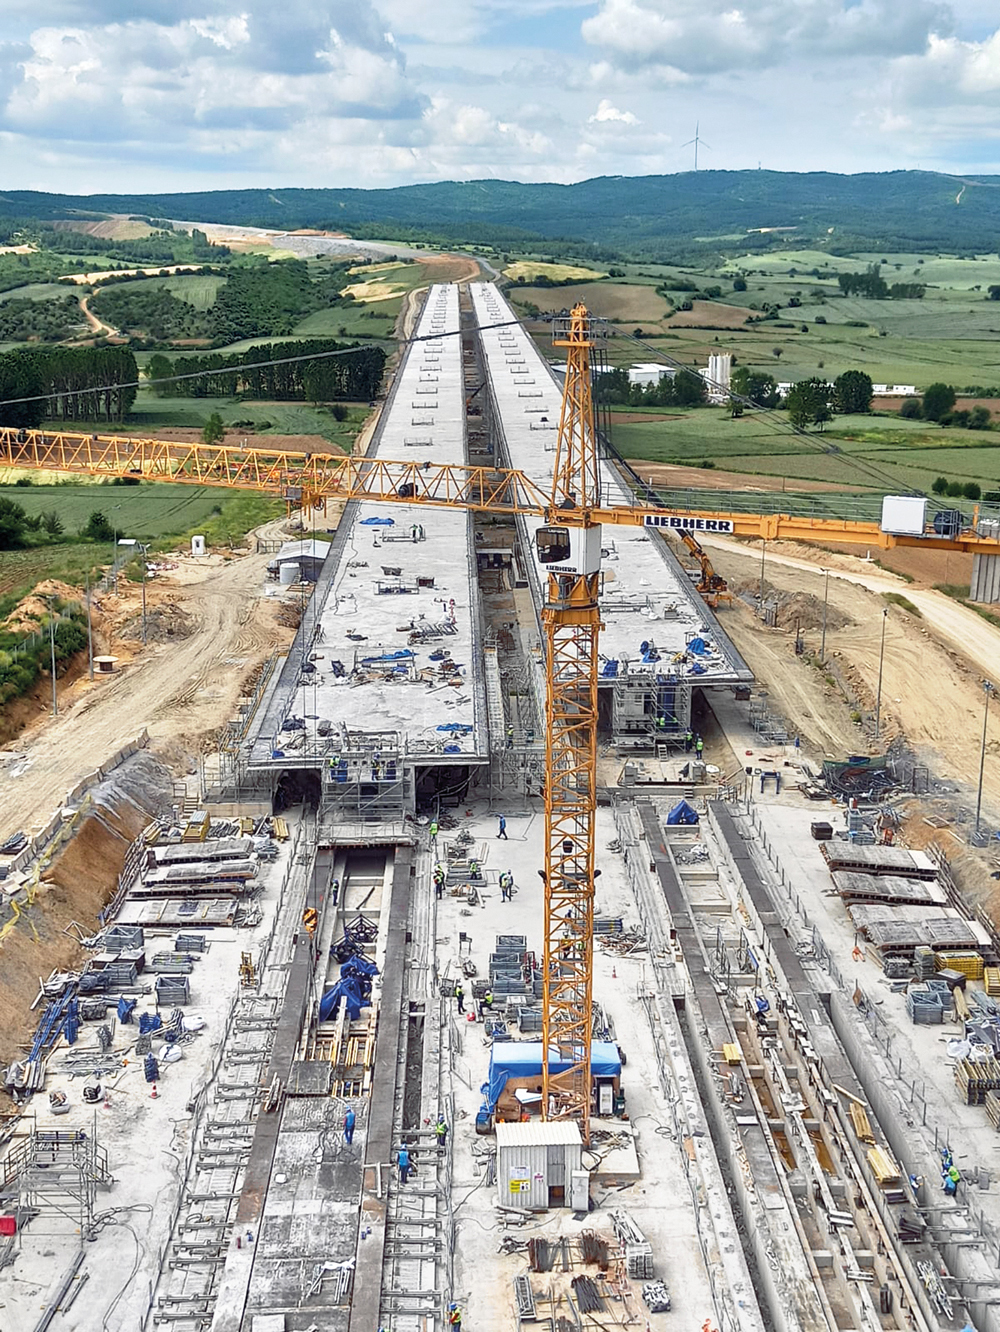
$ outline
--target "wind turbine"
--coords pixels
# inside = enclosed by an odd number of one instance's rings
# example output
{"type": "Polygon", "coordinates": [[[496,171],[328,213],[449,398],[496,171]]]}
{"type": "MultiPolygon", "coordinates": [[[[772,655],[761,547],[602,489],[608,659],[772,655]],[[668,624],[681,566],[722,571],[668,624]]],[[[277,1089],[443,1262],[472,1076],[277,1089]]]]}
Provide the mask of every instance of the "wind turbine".
{"type": "Polygon", "coordinates": [[[707,142],[701,139],[699,134],[700,122],[696,122],[696,133],[693,139],[682,145],[684,147],[694,145],[694,170],[698,171],[698,151],[700,145],[710,149],[711,147],[707,142]]]}

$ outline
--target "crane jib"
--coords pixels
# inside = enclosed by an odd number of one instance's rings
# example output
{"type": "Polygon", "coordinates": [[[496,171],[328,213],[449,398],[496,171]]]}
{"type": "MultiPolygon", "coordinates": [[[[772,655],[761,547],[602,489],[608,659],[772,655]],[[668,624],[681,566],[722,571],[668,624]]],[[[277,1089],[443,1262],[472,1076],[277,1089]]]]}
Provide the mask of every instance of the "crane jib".
{"type": "Polygon", "coordinates": [[[684,531],[695,531],[724,534],[732,534],[736,528],[732,519],[713,519],[681,515],[652,513],[645,515],[644,525],[684,531]]]}

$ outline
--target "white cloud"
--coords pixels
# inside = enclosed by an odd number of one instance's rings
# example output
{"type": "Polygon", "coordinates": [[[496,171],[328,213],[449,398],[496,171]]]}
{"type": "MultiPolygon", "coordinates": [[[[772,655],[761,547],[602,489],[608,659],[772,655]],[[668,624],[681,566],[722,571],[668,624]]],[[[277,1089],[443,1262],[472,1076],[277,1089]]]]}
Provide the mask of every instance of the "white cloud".
{"type": "Polygon", "coordinates": [[[588,123],[605,123],[614,122],[629,125],[638,125],[642,122],[630,111],[623,111],[614,106],[608,99],[601,99],[597,109],[588,119],[588,123]]]}
{"type": "Polygon", "coordinates": [[[1000,38],[995,0],[892,0],[438,0],[236,0],[2,0],[4,36],[0,40],[0,142],[5,186],[70,191],[157,191],[249,185],[382,185],[454,177],[570,181],[589,176],[681,171],[691,166],[690,139],[699,118],[710,147],[699,165],[727,169],[763,164],[776,169],[881,170],[912,165],[986,172],[998,169],[1000,38]]]}
{"type": "Polygon", "coordinates": [[[867,56],[876,51],[882,59],[922,49],[931,31],[948,31],[952,25],[948,8],[931,0],[858,0],[744,0],[744,7],[734,7],[730,0],[603,0],[597,14],[584,20],[581,29],[584,40],[603,51],[605,59],[630,70],[666,65],[692,74],[735,69],[752,74],[754,69],[797,56],[826,57],[867,56]]]}

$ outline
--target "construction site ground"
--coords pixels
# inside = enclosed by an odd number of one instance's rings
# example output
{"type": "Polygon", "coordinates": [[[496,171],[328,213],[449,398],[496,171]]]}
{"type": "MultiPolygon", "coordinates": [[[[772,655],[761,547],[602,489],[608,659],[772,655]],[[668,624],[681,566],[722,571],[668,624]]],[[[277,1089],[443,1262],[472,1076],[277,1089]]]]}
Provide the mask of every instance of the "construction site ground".
{"type": "MultiPolygon", "coordinates": [[[[955,1020],[929,1026],[915,1024],[906,1013],[906,994],[892,988],[879,965],[866,956],[864,940],[859,938],[840,898],[834,893],[829,869],[818,844],[809,835],[809,823],[817,817],[817,806],[794,791],[754,798],[757,816],[811,923],[808,927],[796,916],[804,946],[809,947],[813,927],[834,964],[848,994],[860,989],[875,1012],[869,1024],[882,1051],[888,1036],[889,1053],[885,1060],[885,1077],[901,1117],[914,1135],[922,1133],[933,1143],[950,1145],[966,1184],[961,1199],[983,1213],[1000,1237],[1000,1137],[981,1106],[966,1105],[954,1082],[955,1059],[947,1051],[948,1042],[962,1036],[962,1023],[955,1020]],[[979,1171],[987,1172],[988,1187],[978,1187],[979,1171]],[[863,957],[854,955],[859,944],[863,957]]],[[[926,1180],[925,1202],[932,1206],[941,1202],[941,1181],[935,1176],[926,1180]]],[[[982,989],[982,981],[972,981],[968,989],[982,989]]]]}
{"type": "MultiPolygon", "coordinates": [[[[119,658],[113,673],[90,680],[78,662],[75,682],[61,692],[59,717],[42,715],[0,753],[5,798],[0,813],[0,838],[44,824],[65,799],[65,793],[146,726],[154,749],[183,772],[194,768],[203,740],[233,715],[245,684],[267,657],[290,642],[294,630],[278,621],[279,599],[264,595],[268,556],[251,549],[240,555],[171,556],[172,568],[147,581],[147,622],[154,626],[153,640],[143,650],[140,638],[121,639],[120,630],[127,626],[131,636],[141,615],[141,586],[119,579],[119,591],[94,596],[100,648],[119,658]],[[155,632],[167,607],[183,633],[166,635],[155,632]]],[[[257,534],[280,540],[286,521],[280,519],[257,534]]]]}
{"type": "MultiPolygon", "coordinates": [[[[742,593],[720,614],[724,626],[748,662],[776,712],[784,717],[809,751],[839,759],[856,752],[880,752],[896,737],[968,808],[977,786],[983,723],[983,678],[993,678],[1000,656],[1000,629],[934,589],[910,584],[855,557],[769,542],[764,559],[765,601],[778,597],[778,625],[770,630],[755,614],[761,566],[760,546],[707,537],[714,565],[742,593]],[[873,717],[877,698],[883,609],[888,609],[885,630],[879,745],[853,716],[873,717]],[[826,567],[831,570],[825,668],[819,662],[826,567]],[[886,593],[903,596],[917,608],[919,615],[885,600],[886,593]],[[795,654],[796,618],[806,651],[795,654]]],[[[1000,739],[988,739],[984,778],[984,805],[996,820],[1000,811],[1000,739]]]]}
{"type": "MultiPolygon", "coordinates": [[[[177,1063],[160,1063],[160,1076],[155,1088],[144,1080],[143,1058],[133,1053],[139,1026],[116,1026],[112,1049],[124,1057],[125,1068],[100,1082],[107,1095],[93,1109],[92,1129],[107,1152],[113,1186],[97,1191],[96,1212],[106,1218],[86,1250],[87,1269],[105,1279],[87,1281],[62,1321],[66,1327],[81,1330],[109,1326],[122,1329],[142,1326],[181,1190],[191,1185],[185,1163],[191,1146],[192,1106],[199,1093],[214,1082],[220,1050],[228,1034],[225,1019],[237,989],[241,951],[258,952],[274,929],[280,889],[292,850],[287,842],[278,860],[265,869],[262,890],[255,899],[263,917],[254,930],[214,929],[191,977],[191,1003],[184,1009],[186,1020],[204,1020],[203,1029],[181,1045],[183,1056],[177,1063]]],[[[53,1255],[69,1260],[79,1232],[73,1217],[47,1212],[34,1223],[30,1241],[22,1246],[13,1275],[4,1280],[3,1332],[30,1332],[65,1268],[53,1255]]],[[[70,1077],[65,1070],[71,1050],[63,1042],[50,1059],[46,1089],[64,1091],[77,1110],[83,1077],[70,1077]]],[[[30,1118],[38,1128],[56,1130],[79,1123],[79,1110],[68,1120],[52,1116],[47,1096],[37,1096],[30,1105],[30,1118]]],[[[85,1024],[72,1054],[77,1059],[85,1049],[97,1050],[94,1024],[85,1024]]],[[[147,948],[171,947],[171,931],[146,930],[147,948]]],[[[139,1001],[137,1012],[156,1011],[152,996],[139,1001]]]]}
{"type": "MultiPolygon", "coordinates": [[[[700,1327],[712,1312],[712,1293],[698,1239],[696,1210],[684,1164],[686,1145],[676,1134],[658,1077],[652,1034],[638,999],[651,983],[645,949],[628,959],[595,948],[594,955],[594,995],[614,1024],[616,1039],[628,1058],[622,1074],[630,1126],[635,1129],[641,1176],[637,1181],[598,1175],[592,1187],[594,1210],[582,1219],[559,1209],[504,1228],[496,1215],[496,1185],[485,1185],[485,1174],[474,1170],[474,1154],[482,1142],[473,1129],[491,1052],[479,1022],[466,1021],[455,1083],[457,1123],[453,1172],[453,1202],[458,1230],[461,1296],[467,1303],[470,1327],[514,1326],[513,1278],[526,1267],[526,1254],[497,1255],[504,1234],[525,1242],[535,1234],[576,1236],[590,1228],[611,1239],[610,1211],[625,1208],[653,1246],[657,1278],[667,1283],[673,1302],[673,1313],[649,1316],[652,1328],[664,1329],[680,1318],[685,1327],[700,1327]]],[[[528,813],[507,812],[507,840],[498,838],[498,819],[478,804],[459,819],[481,850],[486,885],[475,908],[467,907],[464,896],[446,896],[437,906],[438,969],[456,975],[459,932],[472,935],[468,952],[480,976],[487,974],[497,934],[520,933],[539,957],[542,949],[543,889],[538,873],[543,835],[540,801],[528,813]],[[514,900],[502,901],[497,878],[506,869],[514,875],[514,900]]],[[[639,925],[636,905],[620,856],[606,850],[616,835],[610,811],[601,809],[597,820],[597,860],[602,869],[597,892],[597,911],[604,916],[622,916],[627,927],[639,925]]],[[[531,1278],[536,1291],[559,1285],[560,1272],[531,1278]]],[[[641,1327],[647,1315],[633,1281],[634,1309],[641,1327]]],[[[607,1148],[595,1143],[591,1165],[607,1148]]],[[[475,1011],[466,980],[466,1009],[475,1011]]],[[[538,1308],[541,1318],[550,1315],[548,1305],[538,1308]]]]}

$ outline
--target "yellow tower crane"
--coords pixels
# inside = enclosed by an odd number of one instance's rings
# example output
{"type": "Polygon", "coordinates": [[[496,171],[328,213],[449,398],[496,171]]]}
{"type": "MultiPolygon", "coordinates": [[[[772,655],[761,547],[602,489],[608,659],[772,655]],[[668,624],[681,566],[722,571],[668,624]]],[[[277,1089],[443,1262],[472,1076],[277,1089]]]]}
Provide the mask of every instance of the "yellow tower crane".
{"type": "MultiPolygon", "coordinates": [[[[689,535],[710,532],[769,539],[848,543],[886,549],[902,545],[1000,556],[995,524],[979,530],[978,513],[966,527],[946,534],[885,532],[874,522],[715,510],[694,504],[681,513],[638,505],[602,506],[591,385],[592,322],[585,307],[579,305],[556,331],[556,344],[566,350],[568,366],[560,420],[552,491],[546,492],[521,471],[500,468],[397,461],[69,432],[0,428],[0,467],[29,468],[247,489],[283,496],[310,507],[330,500],[412,504],[543,518],[536,535],[536,556],[548,579],[543,617],[546,645],[545,887],[543,1049],[569,1067],[553,1072],[543,1059],[543,1114],[572,1116],[588,1141],[591,1104],[591,1026],[595,852],[597,702],[601,525],[647,526],[689,535]]],[[[707,556],[702,567],[707,595],[718,591],[706,576],[707,556]]]]}
{"type": "Polygon", "coordinates": [[[554,345],[565,348],[567,363],[548,523],[536,532],[536,556],[548,575],[543,617],[547,668],[545,805],[545,902],[542,1027],[543,1113],[564,1113],[577,1120],[588,1141],[591,1088],[592,997],[596,790],[598,643],[600,629],[601,525],[593,518],[600,501],[599,465],[594,424],[591,369],[592,326],[585,306],[575,306],[565,327],[557,327],[554,345]],[[558,1052],[561,1071],[550,1069],[551,1054],[558,1052]]]}

